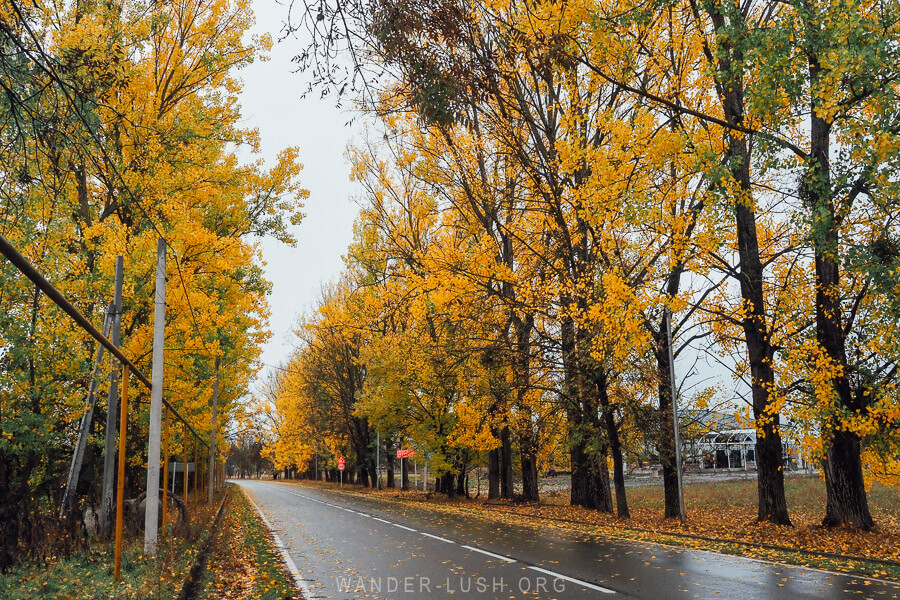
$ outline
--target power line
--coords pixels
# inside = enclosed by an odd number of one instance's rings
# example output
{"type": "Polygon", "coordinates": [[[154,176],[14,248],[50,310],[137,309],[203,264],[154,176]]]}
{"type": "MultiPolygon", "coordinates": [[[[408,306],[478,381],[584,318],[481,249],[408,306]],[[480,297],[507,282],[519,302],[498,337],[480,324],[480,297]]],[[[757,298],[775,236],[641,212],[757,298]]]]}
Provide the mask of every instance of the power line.
{"type": "MultiPolygon", "coordinates": [[[[123,364],[128,366],[130,370],[148,390],[152,389],[151,383],[131,360],[103,334],[43,276],[37,270],[4,236],[0,233],[0,252],[23,274],[39,289],[97,341],[102,345],[123,364]]],[[[167,400],[163,399],[163,403],[201,442],[210,447],[167,400]]]]}
{"type": "Polygon", "coordinates": [[[260,360],[255,360],[253,361],[264,366],[276,369],[285,372],[289,373],[298,374],[298,375],[303,374],[299,371],[293,370],[279,365],[275,365],[268,363],[266,363],[260,360]]]}

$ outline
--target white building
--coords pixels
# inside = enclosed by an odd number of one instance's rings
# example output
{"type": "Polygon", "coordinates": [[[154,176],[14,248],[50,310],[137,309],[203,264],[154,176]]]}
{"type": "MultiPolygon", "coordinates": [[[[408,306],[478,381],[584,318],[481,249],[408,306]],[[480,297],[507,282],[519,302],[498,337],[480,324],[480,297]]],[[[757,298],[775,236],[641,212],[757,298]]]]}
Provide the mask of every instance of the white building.
{"type": "MultiPolygon", "coordinates": [[[[732,416],[710,412],[704,415],[692,415],[706,426],[701,429],[707,431],[697,439],[683,439],[683,450],[685,465],[702,471],[711,470],[756,470],[756,430],[752,428],[738,428],[732,416]]],[[[794,435],[793,428],[789,422],[781,423],[784,464],[784,469],[795,470],[810,468],[802,458],[799,445],[794,435]]]]}

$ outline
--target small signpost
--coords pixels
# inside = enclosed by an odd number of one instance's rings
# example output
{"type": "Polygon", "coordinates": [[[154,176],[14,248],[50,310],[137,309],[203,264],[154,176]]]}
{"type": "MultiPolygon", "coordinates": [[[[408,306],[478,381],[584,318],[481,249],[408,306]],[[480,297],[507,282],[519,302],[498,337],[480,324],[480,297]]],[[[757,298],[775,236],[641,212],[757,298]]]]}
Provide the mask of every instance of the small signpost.
{"type": "MultiPolygon", "coordinates": [[[[398,459],[404,459],[412,457],[415,453],[415,449],[397,449],[396,455],[398,459]]],[[[403,481],[404,464],[401,460],[401,489],[403,485],[403,481]]]]}
{"type": "Polygon", "coordinates": [[[345,469],[345,460],[343,456],[341,456],[338,460],[338,467],[340,474],[340,487],[342,488],[342,479],[343,472],[345,469]]]}

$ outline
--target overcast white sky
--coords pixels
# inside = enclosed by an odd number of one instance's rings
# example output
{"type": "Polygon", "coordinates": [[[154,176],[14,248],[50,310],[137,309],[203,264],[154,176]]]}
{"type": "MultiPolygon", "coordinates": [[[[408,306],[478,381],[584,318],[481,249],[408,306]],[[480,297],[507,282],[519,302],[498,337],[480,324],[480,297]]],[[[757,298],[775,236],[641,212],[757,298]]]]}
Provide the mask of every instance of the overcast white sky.
{"type": "MultiPolygon", "coordinates": [[[[358,208],[350,199],[353,193],[344,152],[353,130],[346,125],[351,115],[336,108],[332,99],[320,100],[317,93],[300,99],[307,82],[303,75],[295,73],[291,58],[300,51],[300,41],[290,39],[277,43],[288,9],[272,0],[253,0],[257,23],[252,33],[270,33],[276,41],[268,62],[258,62],[238,73],[245,83],[240,99],[245,126],[259,128],[263,156],[270,165],[282,149],[297,145],[304,168],[300,176],[301,184],[311,192],[304,209],[307,218],[292,231],[299,242],[294,249],[271,239],[262,242],[267,278],[274,286],[270,297],[272,338],[264,348],[262,362],[276,366],[290,354],[292,347],[291,331],[300,315],[312,305],[322,284],[335,278],[343,268],[341,258],[352,238],[352,227],[358,208]]],[[[273,369],[266,366],[261,377],[273,369]]]]}

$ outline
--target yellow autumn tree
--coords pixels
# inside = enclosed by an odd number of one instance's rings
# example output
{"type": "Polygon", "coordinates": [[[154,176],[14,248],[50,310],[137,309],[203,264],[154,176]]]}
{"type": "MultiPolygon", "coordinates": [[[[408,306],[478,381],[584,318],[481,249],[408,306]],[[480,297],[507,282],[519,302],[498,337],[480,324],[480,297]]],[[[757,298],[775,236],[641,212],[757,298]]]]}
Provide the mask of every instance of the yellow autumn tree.
{"type": "MultiPolygon", "coordinates": [[[[228,0],[211,3],[188,1],[164,4],[52,3],[27,7],[5,1],[3,40],[15,52],[1,73],[14,101],[2,108],[4,121],[15,125],[4,148],[3,177],[14,184],[5,188],[0,231],[99,328],[112,297],[115,256],[124,256],[125,268],[122,349],[149,376],[156,244],[159,237],[167,240],[168,262],[166,387],[168,400],[208,439],[214,361],[220,360],[220,419],[226,421],[256,372],[255,359],[266,336],[268,282],[263,279],[256,238],[267,235],[292,243],[287,224],[299,222],[303,192],[296,180],[300,168],[295,148],[282,151],[275,165],[241,164],[234,151],[240,145],[258,153],[258,134],[241,126],[236,71],[261,56],[268,47],[268,39],[245,39],[254,19],[248,3],[228,0]]],[[[20,510],[49,511],[64,478],[84,400],[94,350],[91,339],[4,261],[1,334],[4,420],[0,440],[0,458],[12,467],[0,490],[20,510]]],[[[137,411],[128,434],[134,457],[145,453],[146,417],[137,411]]],[[[0,565],[9,565],[20,531],[12,527],[0,542],[0,565]]],[[[184,449],[180,426],[174,447],[184,449]]]]}

